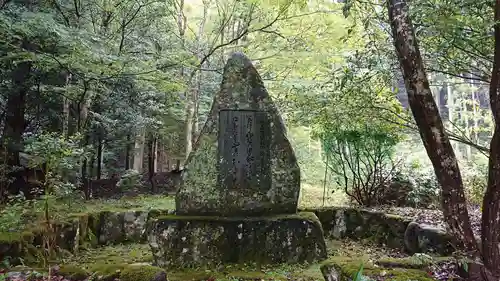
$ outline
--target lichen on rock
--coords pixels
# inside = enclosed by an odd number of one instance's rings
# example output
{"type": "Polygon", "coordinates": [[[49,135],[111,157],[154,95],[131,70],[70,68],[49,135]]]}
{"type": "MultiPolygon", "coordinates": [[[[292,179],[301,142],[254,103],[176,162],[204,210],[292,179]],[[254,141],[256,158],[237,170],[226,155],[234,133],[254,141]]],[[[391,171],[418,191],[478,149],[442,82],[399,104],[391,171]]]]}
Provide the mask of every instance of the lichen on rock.
{"type": "Polygon", "coordinates": [[[362,275],[368,277],[368,280],[374,280],[409,281],[432,281],[433,279],[425,270],[409,268],[389,267],[389,268],[378,266],[369,261],[361,259],[340,257],[332,257],[322,263],[321,267],[325,280],[336,280],[331,277],[337,276],[339,281],[343,281],[352,280],[352,278],[360,269],[363,265],[362,275]],[[325,279],[329,276],[331,279],[325,279]]]}
{"type": "Polygon", "coordinates": [[[156,265],[167,268],[181,267],[215,266],[219,263],[239,263],[255,262],[263,264],[312,262],[326,258],[326,246],[324,241],[322,227],[315,215],[311,213],[300,213],[292,215],[281,215],[262,217],[249,217],[185,216],[172,215],[157,218],[152,222],[151,231],[148,238],[156,265]]]}
{"type": "Polygon", "coordinates": [[[300,188],[300,170],[292,147],[286,136],[286,130],[282,119],[275,105],[264,86],[261,78],[248,58],[240,53],[234,53],[226,63],[220,90],[214,98],[211,111],[196,143],[187,161],[176,198],[176,209],[178,215],[264,215],[286,213],[296,213],[300,188]],[[239,157],[243,161],[257,161],[256,157],[269,154],[268,169],[255,164],[251,167],[264,170],[258,173],[250,173],[248,169],[249,176],[241,178],[253,177],[257,180],[243,186],[228,186],[227,181],[220,176],[232,173],[223,169],[233,169],[238,163],[230,165],[226,164],[229,160],[222,156],[232,154],[222,149],[219,144],[234,140],[224,136],[220,129],[221,122],[220,117],[221,112],[230,110],[234,113],[236,120],[238,116],[237,112],[252,112],[256,114],[242,114],[250,118],[234,122],[247,122],[251,128],[238,129],[239,134],[244,134],[255,141],[255,134],[265,134],[258,137],[259,143],[252,142],[246,143],[250,155],[239,157]],[[253,155],[256,151],[260,151],[260,155],[253,155]],[[260,182],[261,177],[269,180],[260,182]],[[257,131],[259,127],[264,131],[257,131]]]}

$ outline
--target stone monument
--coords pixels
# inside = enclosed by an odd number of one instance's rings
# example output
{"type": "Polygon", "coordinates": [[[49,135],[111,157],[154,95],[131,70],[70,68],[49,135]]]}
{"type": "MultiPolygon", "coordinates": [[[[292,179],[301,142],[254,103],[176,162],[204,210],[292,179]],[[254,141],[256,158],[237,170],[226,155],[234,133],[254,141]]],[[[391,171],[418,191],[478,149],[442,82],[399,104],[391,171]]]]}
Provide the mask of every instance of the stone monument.
{"type": "Polygon", "coordinates": [[[248,58],[240,53],[234,53],[225,66],[220,92],[215,96],[211,111],[187,162],[176,200],[177,214],[222,215],[248,215],[296,213],[300,189],[300,170],[293,150],[287,138],[282,118],[267,92],[259,75],[248,58]]]}
{"type": "Polygon", "coordinates": [[[281,117],[263,84],[262,80],[249,59],[241,53],[233,53],[225,66],[220,91],[215,97],[207,120],[186,162],[179,189],[176,196],[176,214],[157,218],[150,225],[149,241],[157,265],[166,267],[173,266],[196,266],[214,264],[222,262],[248,262],[271,263],[311,261],[326,258],[326,251],[321,224],[313,213],[296,213],[300,189],[300,170],[293,150],[286,136],[286,130],[281,117]]]}

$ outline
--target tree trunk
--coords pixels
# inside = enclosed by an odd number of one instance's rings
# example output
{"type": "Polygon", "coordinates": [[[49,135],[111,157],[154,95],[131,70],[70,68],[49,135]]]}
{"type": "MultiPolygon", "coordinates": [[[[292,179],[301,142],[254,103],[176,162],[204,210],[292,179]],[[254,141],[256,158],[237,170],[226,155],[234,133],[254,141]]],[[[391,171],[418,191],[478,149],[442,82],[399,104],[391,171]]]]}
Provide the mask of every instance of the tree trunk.
{"type": "MultiPolygon", "coordinates": [[[[90,162],[89,160],[88,167],[88,176],[90,180],[94,179],[94,169],[96,161],[97,155],[97,147],[94,146],[95,150],[92,152],[90,162]]],[[[94,145],[97,143],[95,134],[90,135],[91,134],[89,131],[90,138],[89,137],[90,143],[92,143],[94,145]]]]}
{"type": "Polygon", "coordinates": [[[128,133],[126,138],[126,142],[125,163],[125,170],[129,170],[130,169],[131,151],[131,135],[132,134],[128,133]]]}
{"type": "MultiPolygon", "coordinates": [[[[13,89],[9,95],[7,100],[3,134],[2,135],[2,142],[5,148],[6,154],[6,162],[9,169],[15,166],[20,166],[19,152],[22,150],[23,136],[26,124],[25,115],[26,103],[26,99],[30,86],[29,79],[31,75],[32,62],[22,62],[13,70],[12,77],[13,89]]],[[[23,175],[23,171],[17,171],[14,168],[14,172],[10,173],[10,176],[14,177],[14,181],[8,186],[8,190],[12,193],[17,194],[26,184],[25,178],[23,175]]]]}
{"type": "Polygon", "coordinates": [[[145,132],[143,128],[136,137],[134,152],[133,169],[139,172],[140,174],[143,170],[144,151],[145,141],[145,132]]]}
{"type": "MultiPolygon", "coordinates": [[[[451,82],[452,77],[448,77],[447,81],[447,96],[448,116],[448,120],[450,125],[448,129],[452,130],[455,120],[455,104],[454,100],[455,98],[453,92],[453,88],[451,85],[452,80],[451,82]]],[[[456,152],[458,151],[458,144],[456,141],[452,143],[453,150],[456,152]]],[[[461,155],[457,155],[458,158],[461,155]]]]}
{"type": "Polygon", "coordinates": [[[196,82],[196,88],[192,95],[193,105],[193,115],[192,119],[193,123],[192,128],[192,144],[196,143],[199,131],[199,97],[201,90],[201,71],[199,71],[197,75],[196,82]]]}
{"type": "Polygon", "coordinates": [[[486,268],[490,270],[497,280],[500,279],[500,250],[499,246],[500,240],[500,126],[500,53],[500,0],[497,0],[495,7],[495,23],[494,30],[495,44],[494,59],[489,91],[491,108],[495,123],[494,133],[490,145],[488,182],[487,187],[483,200],[482,227],[482,249],[483,261],[486,268]]]}
{"type": "MultiPolygon", "coordinates": [[[[82,183],[84,190],[85,198],[86,200],[90,199],[92,195],[91,182],[89,179],[88,174],[88,159],[84,159],[82,163],[81,172],[82,183]]],[[[90,134],[85,134],[84,136],[83,145],[86,146],[88,145],[90,140],[89,135],[90,134]]]]}
{"type": "Polygon", "coordinates": [[[96,178],[97,180],[101,179],[102,172],[102,168],[103,150],[103,140],[102,131],[100,128],[99,131],[97,138],[97,158],[96,156],[97,163],[96,178]]]}
{"type": "Polygon", "coordinates": [[[194,103],[192,99],[192,91],[189,91],[188,93],[187,91],[188,99],[186,102],[186,107],[185,128],[184,130],[185,134],[185,160],[188,158],[190,153],[191,153],[193,145],[193,129],[194,107],[194,103]]]}
{"type": "MultiPolygon", "coordinates": [[[[192,146],[197,140],[199,129],[199,95],[200,97],[202,86],[201,88],[202,70],[194,70],[198,72],[194,76],[194,86],[189,96],[191,98],[188,102],[186,113],[186,122],[189,122],[189,124],[187,123],[185,128],[186,132],[186,151],[185,159],[189,158],[189,154],[192,150],[192,146]],[[190,136],[191,138],[190,142],[187,140],[190,136]]],[[[210,5],[209,1],[203,0],[203,15],[201,21],[199,25],[197,36],[197,48],[196,55],[201,61],[204,55],[203,46],[203,36],[208,14],[209,5],[210,5]]],[[[204,66],[201,64],[200,68],[204,66]]]]}
{"type": "MultiPolygon", "coordinates": [[[[477,90],[473,90],[471,95],[472,101],[472,108],[473,114],[472,112],[473,120],[473,131],[472,129],[473,136],[472,141],[473,139],[474,143],[479,143],[479,122],[478,109],[480,109],[479,97],[475,94],[480,94],[475,91],[477,90]]],[[[471,86],[475,86],[472,83],[471,86]]]]}
{"type": "MultiPolygon", "coordinates": [[[[65,95],[63,97],[63,110],[62,133],[64,137],[70,136],[69,135],[69,128],[70,108],[70,103],[67,94],[68,90],[65,95]]],[[[66,75],[66,89],[68,89],[71,79],[71,74],[69,73],[67,74],[66,75]]]]}
{"type": "Polygon", "coordinates": [[[395,47],[403,74],[410,106],[428,155],[433,165],[437,179],[441,186],[442,205],[444,217],[456,239],[457,245],[462,245],[471,254],[478,257],[479,253],[470,222],[464,193],[464,189],[461,175],[455,155],[445,130],[435,102],[432,96],[412,24],[408,14],[408,8],[405,0],[388,0],[388,10],[395,47]]]}
{"type": "Polygon", "coordinates": [[[153,179],[155,174],[155,159],[156,153],[155,149],[156,143],[156,138],[151,134],[149,138],[148,145],[148,171],[149,181],[150,181],[153,193],[157,193],[157,188],[153,179]]]}
{"type": "Polygon", "coordinates": [[[154,173],[160,172],[159,171],[158,167],[160,156],[159,158],[158,142],[158,138],[156,137],[154,138],[153,149],[153,155],[154,159],[153,164],[153,169],[154,173]]]}
{"type": "MultiPolygon", "coordinates": [[[[472,133],[471,135],[470,126],[470,121],[469,116],[470,112],[468,106],[468,101],[469,103],[468,97],[465,92],[464,94],[463,92],[464,97],[462,99],[462,113],[463,111],[462,117],[464,125],[465,131],[465,135],[467,139],[471,139],[472,133]]],[[[470,145],[465,145],[465,159],[470,162],[472,155],[472,150],[470,145]]]]}
{"type": "MultiPolygon", "coordinates": [[[[88,113],[91,102],[91,96],[88,92],[88,86],[87,82],[84,82],[84,89],[81,95],[77,105],[78,110],[77,125],[77,129],[76,127],[78,133],[84,134],[84,138],[83,145],[85,146],[90,143],[90,137],[89,132],[86,131],[86,127],[88,118],[88,113]]],[[[92,195],[90,182],[89,177],[89,162],[86,158],[82,160],[81,174],[81,178],[86,198],[86,199],[90,199],[92,195]]],[[[90,177],[93,172],[90,170],[90,177]]],[[[91,170],[93,166],[90,165],[91,170]]]]}

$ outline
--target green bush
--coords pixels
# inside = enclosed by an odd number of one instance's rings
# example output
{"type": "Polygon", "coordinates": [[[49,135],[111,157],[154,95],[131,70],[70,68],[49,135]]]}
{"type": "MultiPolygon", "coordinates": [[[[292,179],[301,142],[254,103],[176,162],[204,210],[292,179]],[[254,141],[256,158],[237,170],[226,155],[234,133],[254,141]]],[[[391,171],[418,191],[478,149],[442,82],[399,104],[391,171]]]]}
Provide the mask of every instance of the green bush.
{"type": "Polygon", "coordinates": [[[138,171],[134,170],[127,170],[121,177],[117,185],[122,191],[126,191],[138,186],[141,182],[141,175],[138,171]]]}
{"type": "Polygon", "coordinates": [[[399,140],[399,135],[389,130],[385,130],[381,128],[365,126],[355,129],[333,129],[328,131],[324,131],[320,136],[326,157],[327,166],[332,173],[337,185],[343,188],[345,192],[353,202],[366,206],[378,205],[382,203],[386,194],[386,190],[391,184],[391,180],[395,174],[396,170],[396,166],[392,160],[394,149],[399,140]]]}
{"type": "Polygon", "coordinates": [[[392,205],[422,208],[435,208],[439,206],[440,187],[435,176],[432,171],[424,171],[419,169],[414,165],[408,166],[401,166],[401,167],[393,178],[391,183],[391,187],[386,191],[389,196],[392,194],[398,194],[398,201],[394,202],[387,202],[388,204],[393,203],[392,205]]]}

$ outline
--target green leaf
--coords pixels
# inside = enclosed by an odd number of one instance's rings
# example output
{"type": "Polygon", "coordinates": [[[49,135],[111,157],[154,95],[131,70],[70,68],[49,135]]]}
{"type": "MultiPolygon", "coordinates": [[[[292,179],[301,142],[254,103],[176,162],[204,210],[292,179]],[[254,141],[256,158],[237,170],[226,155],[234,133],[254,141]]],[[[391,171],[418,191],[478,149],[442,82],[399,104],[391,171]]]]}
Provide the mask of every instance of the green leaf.
{"type": "Polygon", "coordinates": [[[362,276],[363,268],[363,264],[362,262],[358,270],[353,276],[353,281],[362,281],[363,279],[363,274],[362,276]]]}

